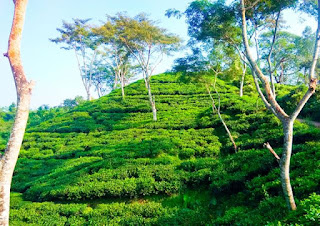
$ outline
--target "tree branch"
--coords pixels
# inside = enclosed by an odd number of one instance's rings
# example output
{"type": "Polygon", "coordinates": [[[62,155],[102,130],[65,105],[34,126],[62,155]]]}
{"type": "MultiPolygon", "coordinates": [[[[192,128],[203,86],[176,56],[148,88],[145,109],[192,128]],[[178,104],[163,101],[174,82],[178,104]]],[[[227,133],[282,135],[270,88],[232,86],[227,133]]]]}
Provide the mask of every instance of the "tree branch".
{"type": "Polygon", "coordinates": [[[271,57],[275,43],[277,34],[279,20],[281,13],[281,9],[280,9],[277,15],[275,26],[273,37],[272,44],[270,48],[270,49],[267,60],[268,61],[269,73],[270,80],[271,84],[272,91],[275,97],[276,93],[275,95],[275,89],[273,81],[273,77],[272,74],[273,74],[272,70],[271,57]]]}
{"type": "Polygon", "coordinates": [[[260,2],[260,0],[256,0],[253,4],[252,2],[252,5],[244,9],[248,10],[251,9],[255,6],[258,5],[256,4],[260,2]]]}
{"type": "Polygon", "coordinates": [[[314,93],[316,89],[317,83],[317,79],[312,79],[310,82],[308,91],[306,93],[304,96],[300,101],[295,110],[290,117],[290,119],[294,121],[297,117],[309,99],[314,93]]]}
{"type": "Polygon", "coordinates": [[[279,164],[280,162],[280,158],[277,154],[273,149],[269,143],[267,142],[268,143],[264,143],[263,147],[266,148],[273,154],[279,164]]]}
{"type": "Polygon", "coordinates": [[[217,112],[218,116],[224,127],[229,137],[229,138],[233,145],[235,152],[237,152],[237,146],[229,129],[221,115],[220,110],[220,97],[219,93],[216,88],[215,86],[216,82],[216,78],[218,73],[215,73],[215,80],[213,86],[214,90],[218,97],[218,107],[216,106],[215,101],[210,91],[208,84],[206,84],[206,88],[210,98],[212,101],[212,108],[213,112],[217,112]]]}
{"type": "Polygon", "coordinates": [[[316,36],[316,40],[313,58],[312,65],[310,69],[310,75],[309,80],[310,78],[309,85],[309,89],[299,103],[295,110],[292,114],[290,118],[290,119],[295,120],[303,108],[306,103],[309,99],[314,93],[316,89],[318,80],[317,79],[315,73],[315,69],[318,61],[320,49],[320,0],[318,0],[318,24],[316,36]]]}
{"type": "Polygon", "coordinates": [[[249,43],[247,35],[246,12],[244,5],[244,0],[241,0],[242,21],[242,33],[247,59],[248,59],[252,69],[254,70],[257,76],[258,76],[262,83],[266,92],[268,101],[275,114],[279,119],[283,121],[288,119],[289,117],[286,113],[277,102],[272,92],[269,81],[267,79],[264,75],[261,70],[258,66],[256,62],[251,55],[249,43]]]}
{"type": "Polygon", "coordinates": [[[318,0],[318,25],[316,35],[316,39],[314,53],[311,67],[310,68],[310,73],[309,77],[310,81],[316,78],[315,71],[316,66],[318,61],[319,56],[320,44],[320,0],[318,0]]]}
{"type": "Polygon", "coordinates": [[[266,107],[268,109],[274,114],[277,116],[277,114],[271,106],[270,104],[265,97],[262,91],[261,90],[260,86],[254,71],[252,71],[253,75],[254,82],[258,93],[266,107]]]}

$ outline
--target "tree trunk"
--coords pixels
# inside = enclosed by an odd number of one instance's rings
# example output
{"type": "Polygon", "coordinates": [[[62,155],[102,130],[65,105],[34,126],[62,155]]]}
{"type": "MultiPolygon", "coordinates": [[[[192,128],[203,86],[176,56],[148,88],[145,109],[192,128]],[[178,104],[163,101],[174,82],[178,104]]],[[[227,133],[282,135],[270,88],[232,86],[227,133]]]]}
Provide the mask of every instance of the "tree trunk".
{"type": "MultiPolygon", "coordinates": [[[[220,97],[219,92],[216,90],[215,86],[215,82],[213,86],[213,87],[216,94],[217,94],[218,98],[218,107],[216,106],[215,101],[212,95],[208,86],[209,85],[206,85],[207,91],[212,101],[212,109],[214,114],[216,110],[217,114],[218,112],[218,116],[224,127],[229,137],[229,138],[233,145],[235,152],[237,152],[237,146],[229,129],[222,117],[220,111],[220,97]]],[[[216,80],[217,75],[216,73],[215,78],[216,80]]]]}
{"type": "Polygon", "coordinates": [[[97,86],[96,84],[96,89],[99,99],[102,95],[101,89],[99,84],[97,86]]]}
{"type": "Polygon", "coordinates": [[[18,103],[16,115],[15,120],[10,137],[5,153],[1,160],[0,179],[0,225],[8,225],[9,218],[10,198],[10,190],[13,173],[18,157],[23,139],[27,122],[28,121],[30,100],[31,98],[31,90],[28,83],[24,86],[26,87],[23,94],[21,92],[20,98],[20,102],[18,103]]]}
{"type": "Polygon", "coordinates": [[[221,115],[219,109],[218,112],[218,116],[224,127],[229,137],[229,138],[233,145],[235,152],[237,152],[237,146],[230,131],[227,126],[221,115]]]}
{"type": "Polygon", "coordinates": [[[150,83],[151,82],[146,79],[145,82],[146,80],[146,86],[148,90],[148,94],[149,100],[151,107],[153,115],[153,120],[156,121],[157,121],[157,111],[155,103],[155,97],[153,96],[152,95],[150,83]]]}
{"type": "Polygon", "coordinates": [[[86,87],[87,100],[90,101],[92,100],[92,97],[90,92],[90,88],[86,87]]]}
{"type": "Polygon", "coordinates": [[[114,82],[113,86],[113,90],[117,89],[116,88],[117,83],[118,81],[118,77],[116,73],[114,82]]]}
{"type": "Polygon", "coordinates": [[[242,75],[240,83],[240,97],[244,96],[243,95],[243,89],[245,77],[247,66],[244,62],[244,66],[242,75]]]}
{"type": "Polygon", "coordinates": [[[290,161],[292,152],[293,136],[293,120],[287,120],[289,121],[283,123],[284,141],[284,148],[282,156],[280,162],[280,166],[281,174],[280,172],[282,186],[287,205],[290,210],[296,210],[296,206],[290,181],[290,161]]]}
{"type": "Polygon", "coordinates": [[[125,76],[121,75],[121,87],[122,97],[123,101],[125,98],[124,85],[124,77],[125,76]]]}
{"type": "Polygon", "coordinates": [[[24,26],[25,14],[28,0],[14,0],[15,7],[14,16],[9,40],[8,53],[4,55],[8,57],[16,86],[17,96],[17,109],[14,123],[6,149],[3,155],[1,155],[0,166],[0,225],[9,225],[10,194],[10,190],[13,173],[18,157],[22,143],[28,119],[31,94],[34,83],[27,81],[23,68],[21,60],[20,48],[22,31],[24,26]]]}
{"type": "MultiPolygon", "coordinates": [[[[275,83],[272,81],[274,80],[272,80],[271,87],[272,85],[272,91],[275,99],[276,98],[276,94],[277,96],[275,88],[275,83]]],[[[273,79],[272,76],[269,78],[272,79],[273,79]]]]}
{"type": "Polygon", "coordinates": [[[253,71],[253,75],[256,87],[266,107],[272,111],[275,116],[282,122],[284,135],[284,148],[282,156],[280,160],[280,171],[281,182],[287,205],[290,210],[296,210],[296,206],[290,181],[290,161],[292,152],[293,134],[293,124],[295,120],[307,102],[314,93],[316,89],[317,85],[317,78],[315,74],[315,70],[318,60],[320,49],[320,0],[318,0],[318,24],[317,33],[313,58],[309,76],[309,88],[296,107],[293,113],[289,116],[281,107],[275,98],[270,87],[270,82],[266,78],[254,59],[251,54],[247,32],[247,28],[246,11],[245,0],[240,0],[241,5],[242,27],[242,37],[246,52],[246,55],[249,62],[253,71]],[[265,90],[266,98],[260,88],[257,79],[255,75],[260,79],[265,90]]]}
{"type": "Polygon", "coordinates": [[[149,87],[147,86],[150,86],[148,79],[150,78],[146,78],[144,79],[145,81],[145,86],[148,91],[149,87]]]}

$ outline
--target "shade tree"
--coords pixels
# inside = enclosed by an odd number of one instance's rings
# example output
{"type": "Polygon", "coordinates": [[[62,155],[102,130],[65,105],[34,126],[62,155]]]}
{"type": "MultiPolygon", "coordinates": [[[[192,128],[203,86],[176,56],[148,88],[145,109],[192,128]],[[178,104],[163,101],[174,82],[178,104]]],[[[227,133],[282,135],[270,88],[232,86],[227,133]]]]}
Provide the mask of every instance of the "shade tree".
{"type": "Polygon", "coordinates": [[[152,93],[151,86],[151,77],[157,67],[162,61],[165,55],[169,55],[173,52],[178,50],[181,41],[178,36],[168,33],[168,31],[156,25],[155,21],[150,20],[145,14],[140,14],[134,17],[130,17],[122,12],[113,17],[110,18],[117,30],[120,40],[133,57],[140,67],[145,83],[146,88],[148,93],[148,97],[153,115],[153,120],[157,122],[157,113],[155,97],[152,93]]]}
{"type": "MultiPolygon", "coordinates": [[[[270,81],[273,80],[280,84],[284,84],[285,83],[290,84],[294,84],[296,80],[296,76],[299,70],[299,60],[300,50],[297,45],[300,37],[294,34],[284,31],[279,31],[274,41],[273,40],[275,36],[272,32],[267,32],[262,34],[260,42],[261,56],[261,61],[265,63],[260,65],[266,74],[270,74],[270,81]],[[270,48],[273,48],[274,50],[270,52],[270,48]]],[[[273,88],[274,93],[275,95],[275,91],[273,88]]]]}
{"type": "Polygon", "coordinates": [[[235,66],[233,69],[235,77],[240,80],[239,91],[239,95],[243,97],[243,88],[245,76],[247,69],[246,60],[244,56],[244,50],[241,39],[241,30],[237,23],[236,13],[234,9],[226,5],[226,1],[222,0],[211,2],[206,0],[192,1],[184,13],[174,9],[167,10],[166,15],[169,17],[174,16],[180,18],[181,16],[185,16],[188,27],[188,33],[190,37],[189,46],[196,44],[199,45],[203,45],[203,49],[208,55],[214,47],[213,44],[218,46],[223,45],[226,50],[225,53],[230,57],[223,60],[228,61],[234,61],[233,65],[229,63],[230,66],[240,64],[240,70],[235,70],[235,66]],[[212,46],[208,48],[208,44],[212,46]]]}
{"type": "Polygon", "coordinates": [[[104,63],[100,61],[97,61],[93,66],[92,78],[92,82],[96,92],[97,92],[99,98],[103,96],[114,87],[114,78],[115,76],[110,67],[104,63]]]}
{"type": "Polygon", "coordinates": [[[65,21],[62,22],[62,27],[56,29],[60,34],[60,36],[54,39],[49,40],[55,43],[62,45],[61,49],[70,50],[74,50],[76,58],[81,79],[85,89],[87,96],[87,100],[92,100],[91,92],[91,88],[93,84],[92,77],[93,65],[97,57],[98,52],[100,43],[98,42],[99,40],[92,34],[91,27],[88,23],[91,19],[73,19],[73,22],[70,23],[65,21]]]}
{"type": "MultiPolygon", "coordinates": [[[[247,19],[247,12],[250,21],[254,16],[259,20],[259,14],[253,16],[250,14],[250,10],[255,3],[265,9],[261,11],[261,15],[268,14],[276,11],[280,12],[278,6],[282,9],[292,7],[296,5],[297,1],[267,1],[275,4],[266,5],[266,1],[256,1],[254,4],[250,1],[241,0],[236,5],[240,6],[240,13],[243,43],[245,44],[246,56],[253,71],[255,76],[254,77],[257,90],[266,107],[281,121],[284,135],[284,143],[282,156],[278,158],[279,162],[281,183],[288,208],[292,210],[296,210],[296,205],[290,180],[290,161],[292,152],[293,134],[293,123],[309,99],[315,92],[317,84],[317,79],[315,73],[316,64],[317,64],[320,46],[320,20],[318,20],[318,29],[316,35],[315,48],[309,74],[309,88],[294,110],[291,114],[286,113],[276,100],[274,93],[270,84],[271,83],[265,75],[251,52],[248,35],[248,26],[250,26],[247,19]],[[259,80],[264,89],[264,93],[262,92],[257,80],[259,80]]],[[[320,1],[318,1],[317,10],[320,16],[320,1]]],[[[270,145],[266,144],[265,146],[271,151],[273,151],[270,145]]]]}
{"type": "MultiPolygon", "coordinates": [[[[297,55],[298,59],[298,68],[299,72],[298,75],[298,79],[302,80],[302,83],[307,84],[309,79],[308,79],[310,68],[312,64],[315,39],[315,35],[311,28],[312,27],[307,26],[303,31],[301,36],[298,39],[296,44],[296,48],[298,49],[299,54],[297,55]]],[[[317,73],[315,74],[319,74],[319,63],[316,68],[317,73]]]]}
{"type": "MultiPolygon", "coordinates": [[[[318,11],[319,16],[319,4],[311,4],[311,6],[306,8],[305,5],[296,0],[274,1],[276,0],[245,0],[235,1],[228,5],[223,1],[216,1],[212,3],[209,1],[201,0],[192,2],[188,10],[183,13],[187,18],[189,25],[189,34],[195,38],[201,40],[204,36],[204,40],[208,40],[212,39],[226,43],[230,45],[236,36],[232,36],[230,32],[240,28],[240,42],[244,43],[240,47],[234,45],[244,63],[249,64],[252,73],[256,88],[265,105],[282,123],[284,138],[283,155],[278,158],[279,162],[281,182],[284,194],[287,204],[290,209],[295,210],[296,206],[290,181],[290,176],[289,172],[292,149],[293,137],[293,123],[301,111],[308,100],[314,94],[317,84],[317,79],[315,73],[316,66],[318,59],[320,43],[320,23],[318,19],[318,28],[313,56],[311,61],[309,73],[309,89],[291,114],[286,113],[276,100],[273,79],[271,64],[269,64],[269,70],[265,71],[268,76],[264,74],[261,62],[261,55],[259,41],[259,32],[263,31],[270,30],[272,34],[272,38],[268,50],[264,49],[269,63],[273,53],[280,24],[280,20],[281,12],[288,9],[303,9],[308,12],[318,11]],[[255,54],[251,53],[254,49],[255,54]],[[315,8],[318,10],[309,10],[315,8]],[[259,85],[262,85],[262,90],[259,85]],[[213,5],[217,6],[212,8],[213,5]]],[[[270,144],[264,145],[274,153],[270,144]]],[[[174,15],[182,16],[176,11],[172,11],[174,15]]],[[[276,65],[280,62],[272,62],[276,65]]]]}
{"type": "Polygon", "coordinates": [[[109,71],[113,73],[114,82],[113,83],[113,88],[115,89],[119,83],[120,84],[122,96],[123,100],[125,97],[125,93],[124,88],[131,78],[135,72],[132,60],[132,55],[130,51],[129,51],[121,40],[120,35],[119,29],[122,27],[118,27],[113,18],[115,17],[107,16],[107,20],[103,25],[94,27],[93,32],[94,34],[100,41],[103,46],[103,53],[105,64],[109,71]]]}

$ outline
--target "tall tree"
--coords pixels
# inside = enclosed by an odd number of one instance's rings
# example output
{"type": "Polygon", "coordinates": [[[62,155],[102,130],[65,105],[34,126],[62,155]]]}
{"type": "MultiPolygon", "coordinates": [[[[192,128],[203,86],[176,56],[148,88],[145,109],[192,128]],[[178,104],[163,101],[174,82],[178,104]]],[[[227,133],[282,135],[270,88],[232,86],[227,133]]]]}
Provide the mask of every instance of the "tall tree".
{"type": "Polygon", "coordinates": [[[157,26],[155,22],[147,18],[144,14],[140,14],[133,18],[130,17],[124,14],[119,14],[111,19],[112,20],[119,33],[120,39],[127,49],[133,56],[140,66],[148,93],[149,100],[153,114],[153,120],[157,122],[157,112],[155,98],[152,94],[151,87],[151,78],[156,68],[161,62],[165,54],[168,55],[172,52],[177,50],[181,41],[176,35],[170,34],[164,29],[157,26]]]}
{"type": "MultiPolygon", "coordinates": [[[[299,66],[299,60],[300,50],[297,45],[300,37],[291,33],[283,31],[278,31],[276,38],[272,32],[267,32],[262,34],[260,42],[261,56],[261,60],[267,61],[267,67],[262,67],[269,75],[270,81],[273,80],[280,84],[289,83],[294,83],[293,79],[294,80],[300,69],[299,66]],[[270,51],[271,47],[274,50],[270,51]]],[[[274,96],[275,95],[275,91],[273,87],[274,96]]]]}
{"type": "Polygon", "coordinates": [[[188,33],[191,38],[188,44],[192,46],[194,44],[199,45],[204,45],[203,51],[206,51],[209,55],[212,48],[216,48],[212,44],[219,46],[220,44],[224,45],[227,50],[226,52],[231,61],[235,63],[240,60],[241,66],[241,71],[237,76],[241,74],[240,79],[240,86],[239,95],[243,97],[243,89],[245,76],[247,69],[246,61],[244,55],[244,49],[241,37],[241,30],[237,23],[236,14],[233,8],[226,5],[226,1],[222,0],[211,2],[207,0],[198,0],[190,3],[187,9],[183,12],[173,9],[167,10],[166,15],[169,17],[174,16],[180,18],[183,14],[186,18],[186,21],[188,25],[188,33]],[[234,53],[237,53],[239,57],[235,57],[234,53]],[[208,44],[213,46],[208,49],[208,44]]]}
{"type": "MultiPolygon", "coordinates": [[[[312,31],[311,27],[307,26],[302,33],[302,36],[298,38],[296,45],[297,51],[299,53],[297,56],[298,60],[298,64],[299,76],[303,83],[308,84],[308,74],[310,70],[311,65],[313,56],[313,52],[315,40],[315,36],[313,32],[312,31]]],[[[317,74],[319,74],[319,63],[316,69],[317,70],[317,74]]]]}
{"type": "Polygon", "coordinates": [[[98,51],[99,44],[100,44],[91,31],[91,27],[87,24],[91,19],[73,19],[73,23],[68,23],[64,21],[62,27],[57,29],[62,36],[49,40],[57,44],[65,44],[60,48],[67,50],[74,50],[76,57],[81,78],[86,91],[87,96],[87,100],[91,100],[92,98],[91,94],[93,65],[96,59],[98,51]]]}
{"type": "Polygon", "coordinates": [[[32,88],[33,90],[34,83],[27,80],[21,60],[20,50],[22,33],[24,24],[26,11],[28,0],[13,0],[15,7],[13,21],[9,40],[8,51],[5,55],[9,60],[15,83],[17,95],[17,106],[15,120],[7,146],[4,153],[0,157],[0,225],[9,225],[10,192],[11,183],[14,169],[17,161],[24,135],[29,115],[29,110],[32,88]]]}
{"type": "MultiPolygon", "coordinates": [[[[282,122],[284,137],[284,142],[283,153],[279,161],[281,182],[286,201],[289,209],[294,210],[296,209],[296,205],[290,181],[290,161],[292,152],[293,136],[293,123],[311,96],[312,96],[316,89],[317,83],[317,79],[315,74],[315,70],[318,59],[320,47],[320,21],[318,18],[318,27],[316,35],[316,39],[312,64],[309,74],[309,88],[291,115],[287,114],[278,103],[270,85],[270,82],[264,74],[252,54],[250,49],[248,36],[247,11],[250,19],[251,10],[254,5],[258,5],[259,9],[262,8],[261,13],[255,16],[257,17],[262,16],[270,12],[279,11],[279,7],[291,7],[298,1],[266,1],[268,0],[260,1],[250,1],[240,0],[241,13],[240,13],[242,32],[242,37],[246,52],[246,56],[256,77],[254,76],[256,87],[266,107],[282,122]],[[265,95],[262,91],[257,80],[259,79],[265,91],[265,95]],[[285,4],[287,5],[280,5],[285,4]]],[[[318,17],[320,17],[320,0],[318,0],[317,10],[318,12],[318,17]]],[[[271,151],[272,151],[270,144],[265,146],[271,151]]]]}
{"type": "Polygon", "coordinates": [[[108,16],[108,21],[101,26],[94,28],[93,31],[96,36],[104,46],[105,57],[109,67],[111,68],[114,74],[114,88],[117,86],[118,82],[120,83],[122,98],[125,99],[125,93],[124,89],[126,82],[130,80],[130,78],[134,72],[134,68],[132,65],[132,55],[130,51],[129,51],[121,40],[119,29],[115,23],[114,17],[108,16]]]}
{"type": "Polygon", "coordinates": [[[92,82],[94,86],[99,98],[107,93],[107,91],[111,90],[113,86],[114,82],[114,77],[115,77],[113,72],[109,65],[106,64],[99,61],[94,63],[92,75],[92,82]]]}

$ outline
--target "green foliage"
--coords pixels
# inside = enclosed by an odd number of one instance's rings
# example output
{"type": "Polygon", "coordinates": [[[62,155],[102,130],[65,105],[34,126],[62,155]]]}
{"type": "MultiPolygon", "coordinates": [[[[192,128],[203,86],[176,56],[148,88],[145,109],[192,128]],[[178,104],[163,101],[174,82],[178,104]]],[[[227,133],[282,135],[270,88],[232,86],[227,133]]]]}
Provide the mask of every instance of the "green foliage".
{"type": "Polygon", "coordinates": [[[301,200],[300,206],[297,212],[291,214],[292,216],[291,220],[296,223],[298,223],[302,225],[314,224],[315,225],[319,223],[320,221],[320,196],[314,193],[313,193],[306,199],[302,201],[301,200]]]}
{"type": "MultiPolygon", "coordinates": [[[[69,110],[50,109],[42,108],[32,114],[14,175],[12,186],[12,196],[11,225],[18,225],[145,225],[261,225],[276,222],[299,222],[307,224],[317,218],[317,197],[312,195],[311,201],[301,201],[300,208],[295,215],[288,214],[282,196],[277,163],[269,152],[261,147],[264,142],[270,142],[277,153],[281,155],[282,137],[281,123],[266,110],[257,95],[248,92],[242,99],[238,95],[238,88],[232,83],[217,80],[217,87],[221,96],[221,113],[233,134],[240,150],[236,154],[220,121],[210,107],[210,101],[203,84],[193,81],[187,84],[180,82],[178,75],[164,74],[151,78],[153,89],[157,96],[159,121],[155,123],[151,119],[143,81],[139,81],[127,87],[127,99],[122,101],[120,90],[115,90],[109,95],[98,100],[83,103],[69,110]]],[[[319,158],[319,130],[296,122],[291,172],[291,176],[295,194],[298,200],[308,199],[309,194],[317,192],[320,181],[319,158]]],[[[295,87],[279,88],[279,99],[285,99],[287,95],[300,95],[299,91],[294,94],[295,87]]],[[[4,126],[5,120],[0,121],[4,133],[8,134],[8,127],[4,126]]]]}

